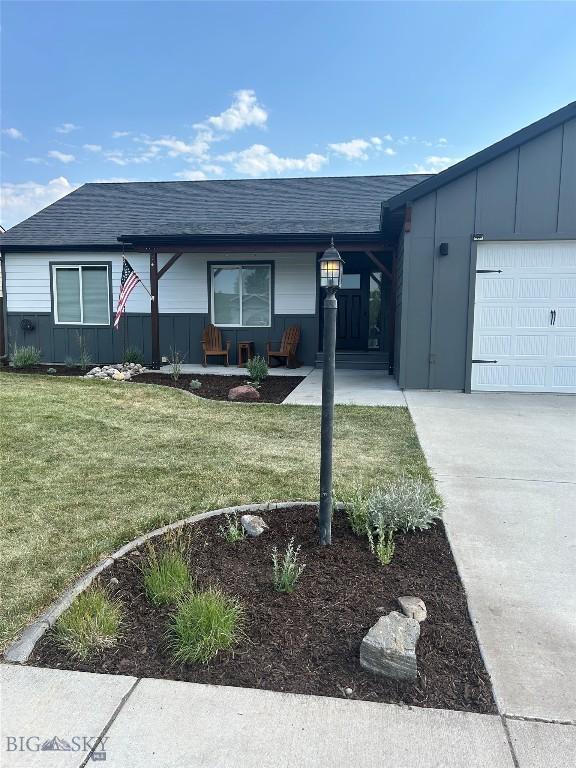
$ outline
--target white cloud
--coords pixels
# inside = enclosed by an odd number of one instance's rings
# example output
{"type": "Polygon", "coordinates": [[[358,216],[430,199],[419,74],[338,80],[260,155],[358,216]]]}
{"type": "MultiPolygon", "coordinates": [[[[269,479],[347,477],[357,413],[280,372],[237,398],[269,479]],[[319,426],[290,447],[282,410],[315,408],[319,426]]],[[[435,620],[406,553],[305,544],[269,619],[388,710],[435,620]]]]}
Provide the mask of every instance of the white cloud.
{"type": "Polygon", "coordinates": [[[47,164],[47,162],[44,158],[36,157],[28,157],[24,159],[26,160],[24,161],[29,162],[35,164],[47,164]]]}
{"type": "Polygon", "coordinates": [[[437,143],[438,143],[439,146],[448,144],[448,140],[446,138],[442,137],[440,138],[439,138],[437,143]]]}
{"type": "Polygon", "coordinates": [[[13,127],[9,127],[2,130],[2,132],[10,138],[16,140],[24,140],[24,136],[22,132],[18,129],[13,127]]]}
{"type": "Polygon", "coordinates": [[[79,126],[72,123],[64,123],[59,126],[55,128],[55,131],[62,134],[67,134],[79,129],[79,126]]]}
{"type": "Polygon", "coordinates": [[[57,150],[52,150],[48,152],[48,156],[61,162],[67,164],[72,162],[75,160],[75,156],[72,154],[63,153],[57,150]]]}
{"type": "Polygon", "coordinates": [[[206,180],[207,176],[203,171],[197,170],[187,170],[175,173],[174,172],[174,176],[183,180],[192,181],[197,181],[206,180]]]}
{"type": "Polygon", "coordinates": [[[419,173],[430,174],[437,173],[461,161],[461,158],[454,158],[443,156],[436,156],[432,155],[425,158],[425,164],[414,164],[414,172],[419,173]]]}
{"type": "Polygon", "coordinates": [[[86,150],[90,152],[97,153],[102,151],[102,146],[98,144],[84,144],[83,147],[86,150]]]}
{"type": "Polygon", "coordinates": [[[61,176],[43,184],[34,182],[12,183],[3,183],[0,188],[0,200],[2,211],[3,225],[9,227],[23,220],[77,188],[78,185],[73,184],[66,178],[61,176]]]}
{"type": "Polygon", "coordinates": [[[114,131],[112,134],[112,138],[120,138],[129,136],[132,133],[129,131],[114,131]]]}
{"type": "Polygon", "coordinates": [[[370,147],[370,143],[364,139],[353,139],[349,141],[338,143],[332,143],[327,146],[336,153],[336,154],[349,160],[359,159],[360,160],[364,160],[368,159],[368,155],[367,151],[370,147]]]}
{"type": "MultiPolygon", "coordinates": [[[[264,107],[260,104],[254,91],[250,89],[243,89],[234,93],[234,100],[231,106],[218,115],[209,117],[205,122],[212,128],[218,131],[232,133],[249,126],[257,126],[261,127],[265,125],[268,118],[268,114],[264,107]]],[[[194,126],[194,127],[200,130],[205,127],[202,123],[194,126]]]]}
{"type": "Polygon", "coordinates": [[[216,158],[225,162],[231,162],[236,171],[253,177],[259,176],[280,175],[288,171],[299,171],[316,172],[328,162],[328,158],[320,154],[310,153],[301,158],[281,157],[277,155],[265,145],[255,144],[241,152],[232,152],[216,158]]]}
{"type": "MultiPolygon", "coordinates": [[[[370,152],[383,152],[385,155],[392,156],[396,155],[396,151],[389,147],[383,148],[383,141],[380,137],[374,136],[368,140],[360,138],[345,142],[328,144],[329,148],[338,155],[348,160],[366,160],[370,157],[370,152]]],[[[384,140],[388,140],[386,136],[384,140]]]]}
{"type": "Polygon", "coordinates": [[[200,130],[191,142],[187,142],[172,136],[167,136],[157,139],[152,139],[144,138],[137,140],[149,147],[156,153],[165,148],[169,157],[188,156],[199,158],[207,157],[213,137],[210,131],[200,130]]]}
{"type": "Polygon", "coordinates": [[[221,175],[224,173],[224,169],[222,166],[214,164],[204,164],[201,166],[203,171],[210,174],[221,175]]]}
{"type": "Polygon", "coordinates": [[[393,139],[392,135],[388,133],[382,137],[385,141],[393,141],[393,139]]]}

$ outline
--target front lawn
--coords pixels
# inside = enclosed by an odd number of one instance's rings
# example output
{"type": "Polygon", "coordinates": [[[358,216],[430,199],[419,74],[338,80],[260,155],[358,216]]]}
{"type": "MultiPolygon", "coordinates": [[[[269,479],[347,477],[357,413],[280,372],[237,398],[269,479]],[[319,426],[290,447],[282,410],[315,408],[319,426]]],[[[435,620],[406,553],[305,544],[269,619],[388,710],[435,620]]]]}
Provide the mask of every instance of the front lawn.
{"type": "MultiPolygon", "coordinates": [[[[136,384],[124,385],[98,381],[0,374],[0,520],[0,588],[3,598],[0,625],[0,645],[5,645],[25,624],[60,592],[64,585],[101,556],[145,530],[202,510],[242,503],[277,500],[318,498],[318,481],[320,408],[307,406],[239,405],[198,400],[179,390],[136,384]]],[[[407,408],[337,407],[335,433],[335,480],[344,488],[360,477],[367,483],[405,472],[425,476],[429,474],[407,408]]]]}

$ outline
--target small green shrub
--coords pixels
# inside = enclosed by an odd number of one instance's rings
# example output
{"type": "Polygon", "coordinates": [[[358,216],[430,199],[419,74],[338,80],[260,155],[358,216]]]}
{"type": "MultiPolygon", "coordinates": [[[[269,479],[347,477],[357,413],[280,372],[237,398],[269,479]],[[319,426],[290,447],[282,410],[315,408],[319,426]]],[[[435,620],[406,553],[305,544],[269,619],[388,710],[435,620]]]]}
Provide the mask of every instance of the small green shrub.
{"type": "Polygon", "coordinates": [[[189,381],[189,389],[194,390],[201,388],[202,385],[200,381],[195,379],[193,379],[189,381]]]}
{"type": "Polygon", "coordinates": [[[76,598],[70,607],[60,616],[55,625],[54,632],[57,644],[75,658],[83,660],[93,654],[115,645],[120,635],[121,617],[121,607],[119,601],[110,598],[100,587],[91,587],[76,598]]]}
{"type": "Polygon", "coordinates": [[[182,370],[182,366],[184,358],[179,351],[171,347],[170,349],[169,362],[171,369],[170,375],[174,381],[178,381],[180,377],[182,370]]]}
{"type": "Polygon", "coordinates": [[[257,355],[246,362],[246,367],[250,377],[250,384],[256,388],[259,388],[263,380],[267,377],[269,373],[267,363],[263,357],[257,355]]]}
{"type": "Polygon", "coordinates": [[[441,514],[441,502],[430,483],[420,478],[412,478],[404,476],[379,487],[371,492],[367,500],[368,512],[372,528],[378,531],[409,531],[427,529],[441,514]]]}
{"type": "Polygon", "coordinates": [[[123,360],[126,364],[130,363],[144,365],[144,355],[141,349],[135,346],[129,346],[124,350],[123,360]]]}
{"type": "Polygon", "coordinates": [[[219,526],[219,532],[220,536],[230,543],[233,543],[242,540],[246,537],[246,532],[238,518],[237,514],[225,514],[226,524],[219,526]]]}
{"type": "Polygon", "coordinates": [[[241,634],[244,615],[243,609],[238,600],[215,589],[209,589],[205,591],[192,594],[180,603],[170,625],[170,647],[174,660],[183,663],[206,663],[216,656],[219,651],[231,648],[238,640],[241,634]]]}
{"type": "Polygon", "coordinates": [[[394,555],[395,547],[393,536],[394,535],[392,531],[383,531],[378,534],[377,541],[375,547],[375,553],[381,565],[388,565],[391,561],[394,555]]]}
{"type": "Polygon", "coordinates": [[[78,363],[82,371],[86,371],[91,364],[92,359],[90,354],[82,332],[78,331],[76,335],[77,335],[78,347],[79,350],[78,355],[78,363]]]}
{"type": "Polygon", "coordinates": [[[273,573],[272,578],[275,591],[290,593],[294,591],[297,583],[305,568],[305,564],[298,564],[298,559],[301,547],[294,548],[294,538],[292,538],[289,543],[282,559],[280,560],[277,547],[273,548],[272,553],[273,573]]]}
{"type": "Polygon", "coordinates": [[[351,491],[335,491],[338,498],[344,503],[346,515],[351,529],[355,535],[361,537],[365,536],[370,528],[370,520],[368,508],[368,498],[369,494],[360,481],[356,480],[352,482],[351,491]]]}
{"type": "Polygon", "coordinates": [[[143,576],[146,593],[153,604],[157,605],[168,604],[174,605],[188,593],[191,587],[191,579],[189,570],[181,552],[174,548],[158,553],[150,546],[146,562],[143,567],[143,576]]]}
{"type": "Polygon", "coordinates": [[[41,360],[41,352],[39,348],[32,346],[19,346],[15,343],[13,348],[12,359],[13,366],[17,368],[30,368],[39,365],[41,360]]]}

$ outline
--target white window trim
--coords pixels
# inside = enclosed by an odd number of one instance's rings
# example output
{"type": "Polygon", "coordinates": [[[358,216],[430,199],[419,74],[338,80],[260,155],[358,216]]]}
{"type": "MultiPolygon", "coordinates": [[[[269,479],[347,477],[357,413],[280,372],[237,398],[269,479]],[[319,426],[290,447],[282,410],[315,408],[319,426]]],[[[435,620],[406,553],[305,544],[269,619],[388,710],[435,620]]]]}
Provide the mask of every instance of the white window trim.
{"type": "Polygon", "coordinates": [[[62,263],[53,265],[52,266],[53,319],[55,325],[78,326],[93,326],[104,327],[109,326],[111,321],[110,312],[110,268],[108,264],[94,263],[62,263]],[[107,297],[107,312],[108,318],[106,323],[84,323],[84,309],[82,297],[82,267],[97,267],[106,269],[106,274],[108,290],[107,297]],[[76,269],[79,273],[80,318],[80,321],[59,321],[58,316],[57,284],[56,275],[57,269],[76,269]]]}
{"type": "MultiPolygon", "coordinates": [[[[210,264],[210,271],[211,313],[211,321],[216,327],[227,328],[270,328],[272,315],[272,266],[269,262],[255,263],[250,263],[210,264]],[[268,271],[269,303],[268,301],[268,320],[266,325],[248,325],[229,323],[216,323],[214,315],[214,270],[221,269],[243,269],[252,267],[266,267],[268,271]]],[[[243,282],[241,279],[240,284],[240,318],[242,321],[242,290],[243,282]]]]}

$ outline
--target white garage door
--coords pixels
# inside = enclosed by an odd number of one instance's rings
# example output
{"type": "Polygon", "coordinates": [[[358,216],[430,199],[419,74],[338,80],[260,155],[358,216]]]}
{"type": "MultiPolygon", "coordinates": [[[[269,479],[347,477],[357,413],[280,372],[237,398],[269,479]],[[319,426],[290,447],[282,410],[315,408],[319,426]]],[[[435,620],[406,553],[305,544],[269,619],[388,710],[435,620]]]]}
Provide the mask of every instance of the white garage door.
{"type": "Polygon", "coordinates": [[[576,241],[542,241],[538,242],[478,243],[471,390],[576,393],[576,241]]]}

